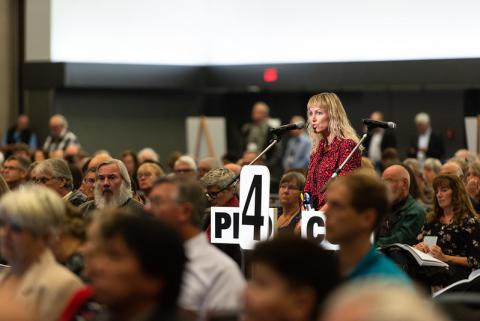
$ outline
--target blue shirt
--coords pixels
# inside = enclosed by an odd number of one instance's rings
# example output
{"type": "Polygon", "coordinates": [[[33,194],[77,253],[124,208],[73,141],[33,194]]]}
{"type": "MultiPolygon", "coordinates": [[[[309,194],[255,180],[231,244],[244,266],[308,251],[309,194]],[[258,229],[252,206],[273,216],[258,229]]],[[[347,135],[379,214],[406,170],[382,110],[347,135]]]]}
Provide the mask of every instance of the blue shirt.
{"type": "Polygon", "coordinates": [[[297,169],[303,169],[308,167],[310,155],[311,147],[311,142],[308,136],[304,133],[300,134],[302,135],[292,137],[288,140],[283,160],[283,166],[284,170],[297,169]]]}
{"type": "Polygon", "coordinates": [[[373,245],[367,254],[355,267],[348,277],[349,280],[358,280],[364,278],[378,278],[394,280],[398,281],[405,284],[411,284],[411,281],[407,275],[389,259],[382,254],[378,253],[373,245]]]}
{"type": "MultiPolygon", "coordinates": [[[[28,144],[31,150],[37,149],[38,145],[37,137],[36,137],[35,133],[32,132],[28,144]]],[[[21,132],[16,130],[13,135],[13,138],[16,144],[18,144],[22,143],[21,138],[21,132]]],[[[2,145],[7,145],[7,141],[8,129],[4,134],[4,135],[1,142],[2,145]]]]}

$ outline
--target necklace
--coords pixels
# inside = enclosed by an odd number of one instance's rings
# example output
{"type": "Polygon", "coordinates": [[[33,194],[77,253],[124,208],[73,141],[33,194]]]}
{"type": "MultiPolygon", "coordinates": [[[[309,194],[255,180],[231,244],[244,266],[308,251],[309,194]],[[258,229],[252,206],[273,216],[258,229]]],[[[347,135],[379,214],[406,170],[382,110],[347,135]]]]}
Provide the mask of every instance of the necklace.
{"type": "Polygon", "coordinates": [[[300,206],[298,206],[290,213],[282,213],[282,214],[278,219],[277,221],[278,227],[282,227],[287,226],[296,215],[293,215],[299,212],[300,206]]]}

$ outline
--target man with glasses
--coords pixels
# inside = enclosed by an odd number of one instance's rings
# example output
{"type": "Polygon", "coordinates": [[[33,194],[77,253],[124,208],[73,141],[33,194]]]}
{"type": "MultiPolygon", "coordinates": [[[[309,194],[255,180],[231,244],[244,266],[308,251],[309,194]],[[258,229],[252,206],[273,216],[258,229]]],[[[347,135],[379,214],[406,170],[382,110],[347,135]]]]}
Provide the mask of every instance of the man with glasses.
{"type": "Polygon", "coordinates": [[[349,280],[365,278],[382,278],[393,279],[406,283],[410,282],[407,276],[390,260],[376,251],[370,240],[371,233],[376,229],[383,217],[387,213],[389,206],[387,187],[383,181],[370,171],[359,170],[346,176],[339,177],[329,185],[326,194],[326,237],[329,242],[340,245],[339,257],[340,269],[341,274],[349,280]]]}
{"type": "Polygon", "coordinates": [[[209,243],[205,234],[201,229],[204,214],[207,203],[204,189],[197,181],[165,177],[159,179],[155,184],[149,196],[151,202],[145,207],[152,215],[167,222],[179,231],[183,239],[188,260],[181,291],[179,303],[180,307],[198,320],[204,320],[217,314],[232,312],[237,312],[240,307],[240,298],[245,285],[245,281],[237,265],[226,255],[209,243]]]}
{"type": "Polygon", "coordinates": [[[391,192],[392,200],[392,206],[391,210],[384,218],[381,223],[380,228],[376,236],[376,243],[381,246],[395,243],[399,243],[413,245],[417,243],[416,237],[419,233],[421,228],[425,222],[426,216],[426,210],[409,194],[410,184],[410,176],[407,170],[400,165],[392,165],[384,170],[382,177],[389,187],[391,192]]]}
{"type": "Polygon", "coordinates": [[[96,172],[96,180],[94,190],[94,199],[83,204],[80,208],[83,214],[87,216],[96,209],[127,207],[137,211],[143,209],[143,205],[132,198],[131,181],[126,167],[123,162],[117,159],[112,159],[101,162],[97,167],[96,172]]]}
{"type": "Polygon", "coordinates": [[[39,162],[34,168],[31,173],[31,179],[34,183],[42,185],[55,191],[63,199],[78,207],[79,206],[87,201],[87,196],[79,191],[75,191],[74,188],[72,175],[68,165],[63,159],[46,159],[46,160],[39,162]]]}
{"type": "Polygon", "coordinates": [[[1,173],[3,177],[9,186],[10,190],[16,189],[25,183],[26,183],[28,175],[28,169],[30,165],[30,161],[26,159],[19,157],[14,156],[10,156],[4,163],[2,167],[1,173]]]}

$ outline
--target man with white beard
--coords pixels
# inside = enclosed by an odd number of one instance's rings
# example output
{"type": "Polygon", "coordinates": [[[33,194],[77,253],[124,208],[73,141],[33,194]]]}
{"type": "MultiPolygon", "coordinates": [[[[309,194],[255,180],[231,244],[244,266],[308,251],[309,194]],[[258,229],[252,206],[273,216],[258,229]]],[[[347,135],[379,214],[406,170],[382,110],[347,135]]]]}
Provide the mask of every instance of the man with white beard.
{"type": "Polygon", "coordinates": [[[97,168],[96,173],[96,179],[94,191],[94,200],[84,203],[80,208],[84,216],[89,216],[94,210],[99,209],[112,208],[127,207],[133,210],[141,210],[144,206],[132,198],[131,181],[126,167],[124,163],[117,159],[110,159],[100,163],[97,168]]]}

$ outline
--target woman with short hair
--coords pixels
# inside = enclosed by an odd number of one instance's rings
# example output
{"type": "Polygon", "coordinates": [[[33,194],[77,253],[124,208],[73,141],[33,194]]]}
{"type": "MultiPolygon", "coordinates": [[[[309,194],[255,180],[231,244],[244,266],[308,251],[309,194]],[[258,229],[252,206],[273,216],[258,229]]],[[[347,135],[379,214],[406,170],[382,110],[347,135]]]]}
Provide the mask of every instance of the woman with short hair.
{"type": "Polygon", "coordinates": [[[278,232],[294,232],[297,226],[298,227],[301,219],[302,203],[300,196],[305,185],[305,176],[298,172],[288,172],[283,175],[280,181],[280,185],[278,194],[281,207],[281,211],[277,220],[277,226],[278,232]]]}
{"type": "Polygon", "coordinates": [[[24,301],[26,305],[38,320],[56,320],[68,299],[73,292],[83,285],[79,278],[56,262],[54,257],[49,247],[53,239],[57,237],[59,230],[65,219],[65,205],[61,198],[53,191],[47,188],[39,186],[27,186],[22,189],[10,192],[2,197],[0,201],[0,244],[2,254],[11,267],[0,274],[0,288],[8,289],[14,298],[24,301]]]}

